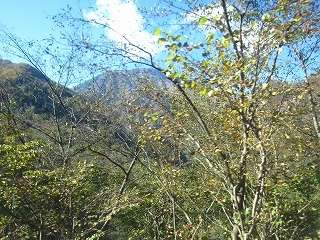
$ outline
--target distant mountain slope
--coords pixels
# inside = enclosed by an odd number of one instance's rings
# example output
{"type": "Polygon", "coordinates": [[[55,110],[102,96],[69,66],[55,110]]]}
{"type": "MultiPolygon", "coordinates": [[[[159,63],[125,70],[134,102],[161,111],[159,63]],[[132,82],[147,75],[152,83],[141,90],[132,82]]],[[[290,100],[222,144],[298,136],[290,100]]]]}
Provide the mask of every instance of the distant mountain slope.
{"type": "Polygon", "coordinates": [[[7,102],[15,109],[23,112],[24,111],[32,109],[34,113],[39,114],[50,113],[55,111],[58,116],[64,115],[62,107],[59,103],[59,98],[63,99],[72,97],[74,93],[70,90],[48,79],[44,76],[35,68],[25,63],[13,63],[7,60],[0,60],[0,101],[4,103],[7,102]]]}
{"type": "Polygon", "coordinates": [[[146,86],[154,89],[161,90],[169,90],[173,88],[173,85],[166,78],[164,74],[154,69],[146,68],[140,68],[136,69],[128,70],[108,71],[75,87],[74,90],[77,92],[96,98],[104,98],[105,103],[115,102],[121,99],[129,98],[138,92],[144,91],[146,86]]]}

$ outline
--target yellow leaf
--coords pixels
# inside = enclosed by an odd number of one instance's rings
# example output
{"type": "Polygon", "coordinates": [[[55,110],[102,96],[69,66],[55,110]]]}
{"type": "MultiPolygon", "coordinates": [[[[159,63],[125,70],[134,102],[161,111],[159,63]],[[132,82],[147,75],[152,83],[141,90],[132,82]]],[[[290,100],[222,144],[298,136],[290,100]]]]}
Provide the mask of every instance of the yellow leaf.
{"type": "Polygon", "coordinates": [[[258,21],[256,19],[252,24],[252,27],[253,29],[258,21]]]}
{"type": "Polygon", "coordinates": [[[224,48],[228,48],[229,44],[229,41],[228,40],[224,40],[223,43],[224,48]]]}
{"type": "Polygon", "coordinates": [[[262,86],[262,90],[264,90],[268,87],[268,83],[263,83],[262,86]]]}
{"type": "Polygon", "coordinates": [[[155,36],[160,34],[161,33],[161,29],[160,28],[156,28],[153,33],[154,36],[155,34],[155,36]]]}
{"type": "Polygon", "coordinates": [[[206,94],[206,89],[205,88],[200,91],[200,95],[202,95],[202,96],[206,94]]]}

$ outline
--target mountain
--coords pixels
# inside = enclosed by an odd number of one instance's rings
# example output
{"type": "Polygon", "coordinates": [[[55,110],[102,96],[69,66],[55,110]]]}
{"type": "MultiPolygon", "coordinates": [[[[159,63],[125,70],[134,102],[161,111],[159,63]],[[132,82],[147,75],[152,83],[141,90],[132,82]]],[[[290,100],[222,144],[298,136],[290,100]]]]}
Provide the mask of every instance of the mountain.
{"type": "Polygon", "coordinates": [[[150,91],[150,89],[154,89],[159,91],[163,91],[173,89],[173,85],[168,81],[163,73],[151,68],[139,68],[137,69],[127,70],[107,71],[79,85],[74,88],[75,91],[86,95],[95,98],[103,98],[106,103],[115,102],[121,99],[128,99],[132,97],[136,94],[140,93],[139,97],[145,96],[146,91],[150,91]]]}
{"type": "Polygon", "coordinates": [[[63,116],[65,111],[59,100],[60,99],[65,99],[70,98],[74,95],[73,91],[60,85],[49,79],[35,68],[25,63],[13,63],[10,61],[0,59],[0,101],[4,103],[6,106],[10,105],[10,107],[21,112],[32,109],[35,114],[49,114],[55,111],[56,116],[63,116]]]}
{"type": "Polygon", "coordinates": [[[49,79],[35,68],[25,63],[13,63],[10,61],[0,59],[0,92],[1,102],[6,102],[11,105],[10,107],[23,112],[32,107],[34,113],[39,114],[46,114],[54,112],[57,116],[63,116],[66,109],[60,103],[79,94],[86,98],[103,100],[107,104],[121,101],[130,100],[134,97],[142,102],[148,102],[155,92],[163,94],[168,91],[173,91],[174,87],[172,83],[168,81],[163,73],[151,68],[142,68],[127,70],[121,70],[107,71],[77,86],[72,90],[65,87],[49,79]]]}

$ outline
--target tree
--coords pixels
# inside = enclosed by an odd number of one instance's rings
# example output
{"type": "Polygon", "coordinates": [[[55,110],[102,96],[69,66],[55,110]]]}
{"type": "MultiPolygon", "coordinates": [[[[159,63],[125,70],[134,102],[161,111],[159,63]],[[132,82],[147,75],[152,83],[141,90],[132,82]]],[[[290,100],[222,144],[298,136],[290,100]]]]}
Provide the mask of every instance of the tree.
{"type": "MultiPolygon", "coordinates": [[[[297,124],[294,127],[289,115],[292,99],[285,94],[293,90],[288,87],[282,90],[275,87],[273,82],[279,78],[283,78],[278,59],[281,55],[281,50],[291,46],[294,40],[300,41],[292,35],[308,22],[310,29],[302,32],[309,32],[309,39],[316,39],[313,21],[318,18],[309,18],[311,13],[318,7],[316,3],[283,1],[265,2],[258,4],[251,1],[222,1],[218,3],[212,3],[195,6],[191,6],[188,12],[195,15],[195,26],[210,33],[205,38],[206,42],[192,45],[187,42],[183,43],[182,35],[173,36],[166,33],[159,39],[159,43],[165,43],[169,53],[167,70],[172,80],[188,89],[198,89],[203,98],[212,97],[214,102],[225,103],[222,115],[215,107],[209,108],[211,112],[205,117],[206,112],[199,110],[199,103],[190,105],[197,108],[196,112],[207,136],[206,142],[199,144],[206,152],[202,162],[209,162],[207,169],[211,169],[211,174],[220,180],[225,191],[231,198],[231,203],[226,204],[218,200],[233,230],[229,230],[232,234],[233,239],[248,239],[258,235],[262,238],[274,236],[278,237],[285,236],[295,238],[294,233],[291,237],[285,233],[285,228],[280,229],[284,232],[265,232],[262,226],[277,222],[276,216],[267,219],[267,215],[272,216],[272,210],[268,206],[268,183],[273,171],[277,170],[276,161],[280,156],[288,160],[286,154],[273,143],[280,139],[293,149],[298,140],[290,141],[279,137],[276,132],[287,132],[282,128],[283,120],[290,124],[286,124],[293,133],[295,127],[300,128],[297,124]],[[191,52],[199,49],[205,58],[195,61],[191,52]],[[225,121],[219,127],[216,122],[219,117],[225,121]],[[221,14],[213,15],[216,9],[220,10],[221,14]],[[283,100],[276,103],[277,97],[283,100]],[[269,31],[274,34],[268,36],[269,31]],[[232,205],[231,210],[228,204],[232,205]]],[[[294,157],[289,161],[294,161],[298,166],[300,157],[294,157]]],[[[312,55],[318,50],[314,47],[308,54],[312,55]]],[[[155,34],[160,34],[162,30],[156,29],[155,34]]],[[[315,172],[311,169],[311,173],[314,177],[315,172]]],[[[174,3],[167,3],[173,7],[174,3]]],[[[313,107],[312,114],[316,112],[313,107]]],[[[317,132],[316,121],[314,123],[317,132]]],[[[218,195],[212,194],[218,199],[218,195]]]]}
{"type": "MultiPolygon", "coordinates": [[[[12,44],[28,59],[33,66],[25,64],[13,64],[7,61],[1,62],[1,112],[3,119],[9,123],[3,126],[1,152],[1,168],[4,175],[1,187],[3,208],[3,237],[14,238],[76,238],[99,238],[106,234],[105,227],[118,211],[135,203],[126,201],[125,191],[128,183],[130,174],[139,152],[134,146],[122,145],[114,139],[114,133],[121,130],[120,121],[111,122],[114,116],[109,106],[105,106],[104,102],[96,101],[91,102],[79,95],[75,96],[71,90],[50,80],[39,65],[29,53],[25,52],[22,44],[14,37],[7,35],[12,44]],[[103,131],[93,132],[92,128],[103,131]],[[15,234],[21,230],[21,236],[15,234]],[[38,146],[42,146],[38,154],[38,146]]],[[[69,69],[62,66],[60,70],[61,75],[69,69]]]]}
{"type": "MultiPolygon", "coordinates": [[[[85,222],[87,237],[98,238],[117,235],[110,228],[129,232],[126,237],[189,239],[207,238],[220,239],[301,239],[307,237],[318,238],[319,224],[319,197],[318,118],[316,90],[319,83],[308,76],[313,72],[308,66],[310,60],[318,61],[318,3],[310,1],[262,1],[223,0],[215,2],[207,1],[183,2],[161,1],[165,5],[159,12],[145,13],[157,17],[178,21],[165,14],[177,14],[185,17],[176,33],[171,33],[164,26],[155,26],[154,35],[159,37],[158,42],[168,53],[166,61],[157,61],[151,53],[123,35],[119,34],[125,43],[119,45],[112,41],[105,41],[104,33],[98,41],[90,41],[85,30],[93,24],[114,31],[107,23],[71,15],[71,8],[54,19],[63,24],[71,24],[75,31],[64,35],[72,51],[66,62],[75,68],[62,67],[59,71],[77,71],[76,66],[81,66],[93,73],[104,68],[106,61],[115,56],[119,63],[131,63],[150,67],[165,74],[165,79],[177,88],[165,92],[153,88],[146,77],[137,82],[141,90],[127,100],[106,106],[104,101],[108,96],[99,100],[94,99],[87,102],[83,112],[72,115],[64,132],[60,131],[58,135],[75,143],[73,132],[81,144],[74,148],[72,144],[67,145],[76,152],[63,169],[71,171],[79,182],[83,179],[91,179],[81,189],[89,194],[99,193],[92,198],[98,199],[99,194],[106,195],[113,201],[97,202],[98,213],[93,210],[94,221],[85,222]],[[78,174],[76,157],[88,159],[95,165],[112,169],[111,179],[103,178],[99,190],[90,183],[93,179],[85,174],[78,174]],[[293,65],[300,65],[305,83],[289,81],[288,77],[293,65]],[[302,98],[306,93],[309,97],[308,102],[302,98]],[[194,37],[186,36],[190,30],[194,37]],[[290,55],[290,48],[296,56],[290,55]],[[310,118],[314,124],[310,128],[310,118]],[[110,111],[113,107],[119,111],[110,111]],[[117,139],[111,138],[114,133],[117,139]]],[[[79,197],[77,185],[67,184],[69,190],[79,197]]],[[[88,205],[80,206],[75,205],[75,212],[82,208],[88,210],[88,205]]],[[[58,146],[63,146],[67,141],[57,140],[58,146]]],[[[72,227],[64,232],[74,236],[72,227]]],[[[65,121],[58,122],[57,129],[64,126],[65,121]]],[[[59,57],[53,50],[52,55],[59,63],[59,57]]]]}

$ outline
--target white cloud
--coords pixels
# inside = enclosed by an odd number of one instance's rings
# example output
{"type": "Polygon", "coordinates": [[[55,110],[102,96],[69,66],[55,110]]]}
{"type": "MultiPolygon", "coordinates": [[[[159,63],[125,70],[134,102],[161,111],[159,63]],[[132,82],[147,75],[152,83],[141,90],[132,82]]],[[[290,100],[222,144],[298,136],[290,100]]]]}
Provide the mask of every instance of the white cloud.
{"type": "MultiPolygon", "coordinates": [[[[143,17],[139,13],[137,7],[133,1],[134,0],[96,0],[96,4],[97,8],[95,11],[84,12],[84,16],[86,19],[101,23],[110,26],[106,29],[109,39],[113,40],[119,43],[128,43],[123,36],[125,36],[129,41],[138,46],[153,54],[158,51],[158,47],[156,46],[156,42],[157,38],[153,36],[153,34],[146,31],[144,27],[144,21],[143,17]]],[[[135,54],[146,55],[143,52],[132,49],[135,54]]]]}

